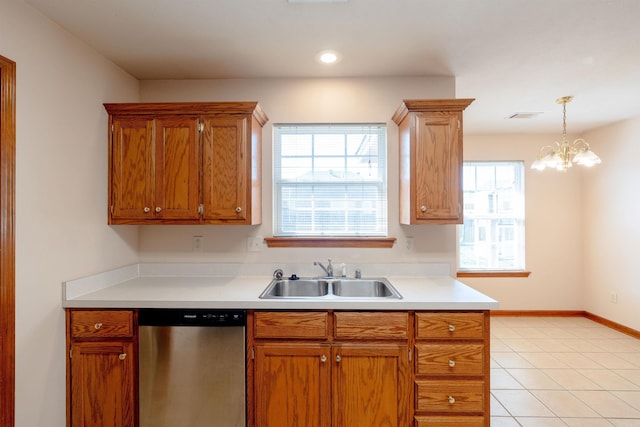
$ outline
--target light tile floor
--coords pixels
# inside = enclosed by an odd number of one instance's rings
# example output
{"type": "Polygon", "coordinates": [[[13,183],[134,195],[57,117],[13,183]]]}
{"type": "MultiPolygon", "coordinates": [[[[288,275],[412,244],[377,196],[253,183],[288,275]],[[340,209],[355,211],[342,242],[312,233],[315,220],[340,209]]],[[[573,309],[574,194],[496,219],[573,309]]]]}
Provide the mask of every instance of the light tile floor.
{"type": "Polygon", "coordinates": [[[491,320],[491,427],[551,427],[560,426],[599,427],[603,426],[640,427],[640,340],[621,333],[582,317],[526,317],[494,316],[491,320]]]}

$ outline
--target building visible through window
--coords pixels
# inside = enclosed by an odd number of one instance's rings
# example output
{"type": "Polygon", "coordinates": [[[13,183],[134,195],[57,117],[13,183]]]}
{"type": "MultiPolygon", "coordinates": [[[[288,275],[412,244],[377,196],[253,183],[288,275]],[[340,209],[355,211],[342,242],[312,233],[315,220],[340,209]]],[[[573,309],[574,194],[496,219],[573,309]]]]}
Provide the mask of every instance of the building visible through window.
{"type": "Polygon", "coordinates": [[[495,271],[519,271],[525,269],[525,234],[524,187],[524,162],[500,162],[465,162],[463,168],[464,210],[464,224],[459,227],[458,266],[459,270],[476,271],[488,270],[495,271]]]}
{"type": "Polygon", "coordinates": [[[274,236],[337,236],[344,237],[387,236],[386,133],[386,127],[382,124],[314,124],[310,125],[274,125],[274,182],[273,187],[274,199],[274,236]]]}

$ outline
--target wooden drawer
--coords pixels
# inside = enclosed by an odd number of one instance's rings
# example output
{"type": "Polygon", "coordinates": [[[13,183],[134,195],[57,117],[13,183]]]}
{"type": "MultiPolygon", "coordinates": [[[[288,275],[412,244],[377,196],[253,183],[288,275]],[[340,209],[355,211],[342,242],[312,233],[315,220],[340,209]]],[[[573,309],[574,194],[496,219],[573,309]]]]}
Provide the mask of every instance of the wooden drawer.
{"type": "Polygon", "coordinates": [[[459,344],[455,343],[420,343],[415,345],[416,351],[416,375],[443,376],[482,376],[484,373],[484,345],[480,344],[468,343],[459,344]]]}
{"type": "Polygon", "coordinates": [[[478,416],[415,416],[416,423],[416,427],[484,427],[484,417],[478,416]]]}
{"type": "Polygon", "coordinates": [[[328,325],[328,312],[254,312],[254,334],[255,338],[290,338],[323,339],[327,339],[329,334],[328,325]]]}
{"type": "Polygon", "coordinates": [[[481,380],[416,380],[416,411],[420,412],[435,413],[483,413],[484,407],[484,382],[481,380]]]}
{"type": "Polygon", "coordinates": [[[334,312],[335,326],[335,331],[334,335],[336,339],[391,339],[404,340],[408,339],[409,319],[408,313],[391,312],[334,312]]]}
{"type": "Polygon", "coordinates": [[[484,338],[484,313],[480,312],[459,313],[441,312],[435,312],[431,313],[416,313],[416,335],[417,339],[480,339],[484,338]]]}
{"type": "Polygon", "coordinates": [[[116,337],[121,338],[133,336],[133,312],[125,310],[72,310],[70,314],[70,327],[72,338],[116,337]]]}

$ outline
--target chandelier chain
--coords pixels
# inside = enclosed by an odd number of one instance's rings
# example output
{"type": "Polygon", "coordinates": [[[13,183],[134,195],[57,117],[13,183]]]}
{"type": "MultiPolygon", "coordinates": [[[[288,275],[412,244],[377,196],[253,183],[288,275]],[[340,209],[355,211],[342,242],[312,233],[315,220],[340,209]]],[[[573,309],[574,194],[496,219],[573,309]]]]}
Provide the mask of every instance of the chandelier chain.
{"type": "Polygon", "coordinates": [[[566,128],[566,102],[563,102],[563,140],[566,140],[566,133],[567,135],[566,128]]]}

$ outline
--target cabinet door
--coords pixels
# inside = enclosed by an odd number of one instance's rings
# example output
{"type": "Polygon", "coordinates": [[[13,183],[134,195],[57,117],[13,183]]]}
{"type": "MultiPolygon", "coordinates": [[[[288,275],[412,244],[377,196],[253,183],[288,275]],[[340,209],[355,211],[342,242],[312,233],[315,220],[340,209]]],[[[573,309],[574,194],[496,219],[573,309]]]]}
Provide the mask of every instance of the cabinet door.
{"type": "Polygon", "coordinates": [[[255,345],[255,427],[329,427],[331,423],[331,390],[330,381],[331,375],[330,346],[320,344],[283,345],[265,343],[255,345]]]}
{"type": "Polygon", "coordinates": [[[164,117],[156,119],[155,168],[155,203],[153,208],[156,218],[163,219],[198,219],[199,189],[199,149],[197,128],[198,122],[197,117],[179,116],[181,117],[164,117]]]}
{"type": "Polygon", "coordinates": [[[76,427],[133,427],[135,423],[135,365],[134,344],[130,342],[83,342],[71,344],[71,426],[76,427]]]}
{"type": "Polygon", "coordinates": [[[376,426],[403,427],[409,425],[410,402],[410,369],[408,359],[408,345],[385,345],[338,345],[333,347],[332,361],[333,365],[333,427],[365,427],[376,426]]]}
{"type": "Polygon", "coordinates": [[[110,219],[131,219],[136,220],[153,218],[153,210],[155,197],[154,188],[153,118],[122,118],[114,117],[112,121],[113,127],[111,145],[111,199],[110,206],[111,212],[110,219]]]}
{"type": "Polygon", "coordinates": [[[203,152],[203,189],[204,219],[236,222],[240,224],[245,223],[250,218],[249,214],[247,181],[251,166],[248,150],[248,144],[251,140],[249,118],[244,116],[230,115],[204,119],[203,152]]]}
{"type": "Polygon", "coordinates": [[[462,223],[462,191],[461,187],[462,159],[462,141],[459,137],[459,124],[462,118],[462,112],[424,112],[416,114],[416,126],[415,167],[415,203],[414,212],[417,220],[428,220],[432,222],[449,223],[462,223]]]}

